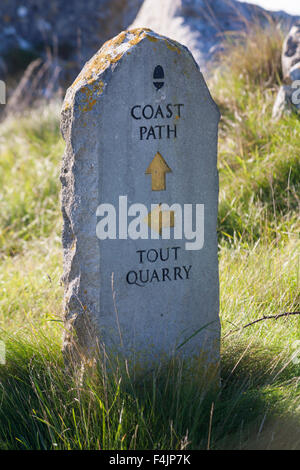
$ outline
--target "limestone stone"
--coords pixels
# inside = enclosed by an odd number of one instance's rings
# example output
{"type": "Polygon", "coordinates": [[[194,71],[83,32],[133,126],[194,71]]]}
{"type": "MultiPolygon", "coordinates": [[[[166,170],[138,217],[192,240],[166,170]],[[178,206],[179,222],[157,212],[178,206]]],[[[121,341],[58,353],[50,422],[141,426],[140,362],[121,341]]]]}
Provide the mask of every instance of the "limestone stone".
{"type": "Polygon", "coordinates": [[[284,79],[290,82],[294,79],[290,75],[291,70],[296,66],[296,64],[300,65],[300,22],[297,22],[291,29],[284,42],[282,54],[282,64],[284,79]]]}
{"type": "Polygon", "coordinates": [[[292,82],[297,81],[295,80],[300,80],[300,61],[294,65],[290,70],[289,75],[292,82]]]}
{"type": "Polygon", "coordinates": [[[278,119],[282,116],[284,112],[288,110],[290,111],[291,109],[291,103],[290,99],[291,95],[289,86],[281,86],[279,90],[274,104],[273,109],[272,115],[273,119],[278,119]]]}
{"type": "Polygon", "coordinates": [[[278,119],[285,113],[289,113],[293,110],[299,112],[300,108],[299,97],[298,98],[299,93],[295,89],[295,83],[300,80],[300,23],[296,23],[291,29],[284,41],[282,53],[282,67],[284,79],[286,84],[280,87],[273,108],[273,118],[278,119]]]}
{"type": "Polygon", "coordinates": [[[157,363],[175,356],[185,359],[199,359],[207,370],[218,371],[220,337],[217,238],[218,181],[217,160],[217,135],[219,111],[211,96],[198,66],[187,48],[148,29],[137,29],[123,32],[105,44],[85,66],[67,93],[63,104],[61,128],[66,144],[61,173],[62,193],[64,272],[65,297],[64,306],[66,325],[64,348],[65,352],[77,350],[86,357],[92,357],[98,349],[116,357],[127,358],[134,366],[157,363]],[[72,330],[77,332],[76,340],[72,339],[72,330]]]}

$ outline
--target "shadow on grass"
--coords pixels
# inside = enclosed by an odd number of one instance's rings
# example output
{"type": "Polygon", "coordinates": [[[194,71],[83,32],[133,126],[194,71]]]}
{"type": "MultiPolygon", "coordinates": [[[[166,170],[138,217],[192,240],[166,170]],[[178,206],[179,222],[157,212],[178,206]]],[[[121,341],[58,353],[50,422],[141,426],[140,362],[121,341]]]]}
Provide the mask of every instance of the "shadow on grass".
{"type": "Polygon", "coordinates": [[[0,443],[2,449],[172,449],[300,449],[300,434],[299,417],[295,412],[299,404],[299,366],[288,364],[284,358],[278,359],[278,352],[235,343],[225,348],[222,359],[222,384],[220,390],[207,392],[196,376],[188,379],[182,369],[171,366],[154,372],[134,383],[127,378],[121,380],[121,375],[117,370],[109,375],[100,366],[97,370],[66,374],[57,345],[34,345],[15,340],[8,342],[8,360],[5,366],[0,366],[0,443]]]}
{"type": "Polygon", "coordinates": [[[183,383],[181,373],[179,381],[176,373],[146,379],[143,385],[135,386],[134,395],[144,412],[145,420],[151,420],[151,413],[157,418],[152,423],[153,435],[157,436],[161,433],[170,438],[169,448],[184,448],[185,444],[189,449],[235,449],[256,448],[289,449],[300,448],[300,417],[292,414],[299,405],[299,366],[287,363],[286,359],[278,360],[278,350],[263,350],[254,345],[248,348],[246,344],[237,343],[224,351],[222,358],[221,387],[219,391],[206,393],[200,388],[198,380],[183,383]]]}
{"type": "Polygon", "coordinates": [[[217,401],[216,412],[214,416],[215,424],[214,436],[216,448],[253,449],[300,449],[300,415],[295,412],[299,409],[300,397],[299,377],[300,373],[299,365],[295,364],[279,350],[262,348],[261,345],[253,343],[250,348],[246,343],[233,343],[224,349],[222,356],[222,375],[223,379],[222,388],[217,401]]]}

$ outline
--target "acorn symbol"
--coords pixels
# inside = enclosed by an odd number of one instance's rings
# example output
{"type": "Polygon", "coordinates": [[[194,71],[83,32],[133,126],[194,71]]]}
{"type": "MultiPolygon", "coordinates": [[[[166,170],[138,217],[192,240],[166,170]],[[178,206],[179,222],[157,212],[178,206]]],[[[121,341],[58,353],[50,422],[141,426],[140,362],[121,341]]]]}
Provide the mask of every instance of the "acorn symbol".
{"type": "Polygon", "coordinates": [[[161,65],[157,65],[154,70],[153,77],[154,81],[153,83],[155,87],[157,90],[161,89],[164,85],[164,71],[161,65]]]}

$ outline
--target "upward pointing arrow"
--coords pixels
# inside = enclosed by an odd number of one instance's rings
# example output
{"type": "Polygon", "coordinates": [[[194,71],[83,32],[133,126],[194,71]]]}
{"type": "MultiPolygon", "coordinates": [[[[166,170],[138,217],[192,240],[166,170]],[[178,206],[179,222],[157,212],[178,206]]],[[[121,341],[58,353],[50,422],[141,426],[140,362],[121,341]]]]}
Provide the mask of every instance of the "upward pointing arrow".
{"type": "Polygon", "coordinates": [[[162,191],[166,190],[166,173],[173,172],[171,170],[162,156],[158,151],[144,174],[152,174],[152,191],[162,191]]]}

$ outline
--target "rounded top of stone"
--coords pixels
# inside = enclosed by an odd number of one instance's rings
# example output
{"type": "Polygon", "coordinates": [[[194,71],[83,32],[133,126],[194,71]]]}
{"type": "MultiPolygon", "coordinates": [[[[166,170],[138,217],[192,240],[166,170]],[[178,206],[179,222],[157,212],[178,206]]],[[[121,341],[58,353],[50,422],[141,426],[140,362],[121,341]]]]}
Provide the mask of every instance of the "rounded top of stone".
{"type": "Polygon", "coordinates": [[[96,54],[87,62],[82,70],[71,86],[73,89],[78,84],[82,82],[86,84],[92,84],[110,65],[118,62],[123,57],[125,53],[130,53],[130,49],[140,43],[144,39],[154,42],[161,40],[165,41],[168,48],[180,54],[185,49],[182,45],[173,40],[162,36],[147,28],[137,28],[123,31],[113,39],[106,41],[96,54]]]}
{"type": "Polygon", "coordinates": [[[66,96],[63,107],[63,111],[66,111],[70,106],[75,96],[79,91],[83,93],[84,102],[82,107],[82,111],[87,111],[91,110],[96,102],[96,98],[102,94],[105,88],[105,83],[99,78],[108,68],[117,64],[124,55],[131,53],[133,48],[137,46],[141,41],[146,40],[153,42],[163,41],[168,49],[178,54],[185,53],[188,51],[186,47],[175,41],[156,33],[150,29],[146,28],[137,28],[123,31],[120,34],[104,43],[97,53],[85,64],[78,76],[68,90],[66,96]]]}

